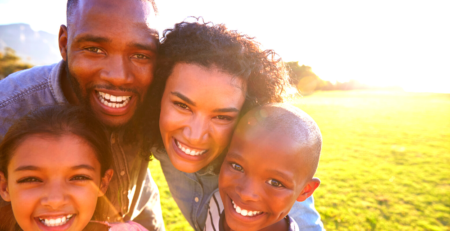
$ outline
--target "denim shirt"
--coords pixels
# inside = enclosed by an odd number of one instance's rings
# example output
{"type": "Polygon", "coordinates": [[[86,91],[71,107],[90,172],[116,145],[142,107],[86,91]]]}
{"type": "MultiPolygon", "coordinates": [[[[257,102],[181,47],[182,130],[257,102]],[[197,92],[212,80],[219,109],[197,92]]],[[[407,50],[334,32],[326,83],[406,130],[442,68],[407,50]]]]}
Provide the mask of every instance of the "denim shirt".
{"type": "MultiPolygon", "coordinates": [[[[127,214],[131,215],[131,219],[139,223],[150,230],[164,230],[164,222],[163,222],[158,188],[152,178],[147,168],[147,161],[139,155],[140,150],[137,145],[123,143],[122,132],[116,131],[114,132],[108,131],[113,157],[113,162],[112,166],[114,174],[106,193],[107,200],[103,197],[98,201],[94,218],[97,219],[111,222],[122,221],[127,214]],[[147,172],[140,192],[135,192],[138,177],[141,167],[145,167],[147,172]],[[129,211],[132,200],[134,195],[138,196],[138,200],[133,211],[129,211]]],[[[40,66],[14,73],[0,81],[0,141],[15,120],[40,107],[68,103],[62,91],[60,83],[60,78],[64,65],[62,61],[56,64],[45,66],[40,66]]],[[[0,199],[0,207],[7,203],[0,199]]]]}
{"type": "MultiPolygon", "coordinates": [[[[173,197],[185,218],[196,231],[200,231],[204,230],[205,225],[209,208],[210,199],[218,188],[218,176],[221,165],[224,159],[224,154],[217,158],[207,166],[200,170],[194,173],[187,173],[177,170],[172,164],[165,150],[153,148],[152,151],[154,157],[159,160],[171,193],[173,197]]],[[[288,215],[295,220],[300,230],[313,231],[324,230],[323,225],[320,219],[320,216],[314,207],[314,201],[312,196],[303,202],[296,202],[288,215]]]]}

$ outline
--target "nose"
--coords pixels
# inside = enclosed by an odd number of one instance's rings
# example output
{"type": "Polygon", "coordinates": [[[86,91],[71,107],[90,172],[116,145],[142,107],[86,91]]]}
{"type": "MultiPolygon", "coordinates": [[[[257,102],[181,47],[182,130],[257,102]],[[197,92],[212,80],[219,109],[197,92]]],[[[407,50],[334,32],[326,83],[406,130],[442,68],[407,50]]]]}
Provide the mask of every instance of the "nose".
{"type": "Polygon", "coordinates": [[[258,184],[256,181],[249,177],[243,177],[242,179],[236,182],[237,183],[236,188],[236,192],[240,197],[240,198],[243,202],[247,202],[258,201],[259,199],[259,194],[260,196],[258,184]]]}
{"type": "Polygon", "coordinates": [[[194,115],[188,122],[187,126],[184,127],[183,131],[184,135],[188,140],[191,144],[199,144],[204,143],[208,137],[209,131],[209,122],[210,122],[206,116],[198,115],[194,115]]]}
{"type": "Polygon", "coordinates": [[[60,208],[66,204],[68,199],[66,193],[66,191],[64,187],[63,182],[49,182],[41,199],[41,203],[42,205],[52,209],[56,209],[60,208]]]}
{"type": "Polygon", "coordinates": [[[101,73],[100,77],[104,80],[112,84],[112,85],[120,87],[121,86],[131,83],[133,80],[132,74],[130,70],[131,67],[128,64],[128,59],[125,57],[120,56],[122,55],[110,55],[107,59],[101,73]]]}

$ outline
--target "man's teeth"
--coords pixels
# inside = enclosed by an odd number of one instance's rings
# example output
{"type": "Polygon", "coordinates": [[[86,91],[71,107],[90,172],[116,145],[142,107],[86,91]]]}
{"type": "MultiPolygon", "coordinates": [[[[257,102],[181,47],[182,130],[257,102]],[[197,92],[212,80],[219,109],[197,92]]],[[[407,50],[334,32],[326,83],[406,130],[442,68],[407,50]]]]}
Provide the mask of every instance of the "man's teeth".
{"type": "Polygon", "coordinates": [[[99,91],[97,95],[102,104],[103,104],[106,106],[114,108],[120,108],[126,106],[129,102],[131,98],[131,96],[117,96],[111,95],[107,93],[101,92],[99,91]]]}
{"type": "Polygon", "coordinates": [[[199,151],[192,150],[186,147],[181,145],[177,140],[176,143],[176,144],[178,148],[179,148],[185,153],[189,155],[197,156],[198,155],[204,154],[207,150],[197,150],[199,151]]]}
{"type": "Polygon", "coordinates": [[[60,218],[51,219],[37,218],[45,225],[51,227],[64,225],[65,224],[72,218],[73,214],[70,214],[70,215],[59,217],[60,218]]]}
{"type": "Polygon", "coordinates": [[[258,211],[250,211],[243,209],[242,210],[239,206],[235,205],[234,201],[232,201],[233,206],[235,209],[235,211],[243,216],[255,216],[260,214],[264,212],[258,211]]]}

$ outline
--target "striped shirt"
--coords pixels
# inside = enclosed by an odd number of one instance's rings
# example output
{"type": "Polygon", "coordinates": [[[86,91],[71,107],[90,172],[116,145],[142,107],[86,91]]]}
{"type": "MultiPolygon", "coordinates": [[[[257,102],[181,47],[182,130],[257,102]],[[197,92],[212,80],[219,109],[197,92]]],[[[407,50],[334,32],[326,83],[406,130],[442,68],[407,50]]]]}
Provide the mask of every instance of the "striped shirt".
{"type": "MultiPolygon", "coordinates": [[[[224,214],[223,212],[224,208],[220,195],[219,191],[217,190],[213,195],[211,198],[209,205],[209,210],[208,212],[205,226],[204,231],[224,231],[223,223],[224,221],[224,214]]],[[[289,223],[288,231],[299,231],[299,228],[297,224],[294,219],[293,220],[290,216],[286,216],[286,218],[289,223]]]]}

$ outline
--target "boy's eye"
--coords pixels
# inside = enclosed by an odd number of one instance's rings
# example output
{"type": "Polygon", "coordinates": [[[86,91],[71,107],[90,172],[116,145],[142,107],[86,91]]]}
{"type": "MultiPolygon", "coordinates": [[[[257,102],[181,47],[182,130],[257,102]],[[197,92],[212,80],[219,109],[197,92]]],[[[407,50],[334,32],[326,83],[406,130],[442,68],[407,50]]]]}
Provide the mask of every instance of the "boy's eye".
{"type": "Polygon", "coordinates": [[[150,58],[145,55],[141,54],[136,54],[132,56],[135,58],[140,59],[148,59],[150,58]]]}
{"type": "Polygon", "coordinates": [[[174,104],[183,109],[188,110],[190,109],[186,104],[178,102],[175,102],[174,104]]]}
{"type": "Polygon", "coordinates": [[[243,167],[238,164],[234,163],[231,164],[231,165],[233,169],[238,170],[236,171],[244,172],[244,171],[243,167]]]}
{"type": "Polygon", "coordinates": [[[91,178],[86,176],[80,175],[78,175],[73,177],[72,176],[71,180],[76,181],[82,181],[91,180],[91,178]]]}
{"type": "Polygon", "coordinates": [[[283,183],[282,185],[281,182],[278,181],[273,179],[271,179],[267,181],[267,183],[275,187],[284,187],[283,183]]]}
{"type": "Polygon", "coordinates": [[[19,183],[33,183],[42,182],[41,180],[35,177],[25,177],[27,178],[20,179],[16,182],[19,183]]]}
{"type": "Polygon", "coordinates": [[[220,120],[224,120],[229,121],[233,120],[233,117],[229,116],[219,115],[214,118],[216,118],[220,120]]]}
{"type": "Polygon", "coordinates": [[[100,54],[104,53],[102,50],[96,47],[87,47],[89,48],[84,48],[87,50],[94,53],[100,54]]]}

